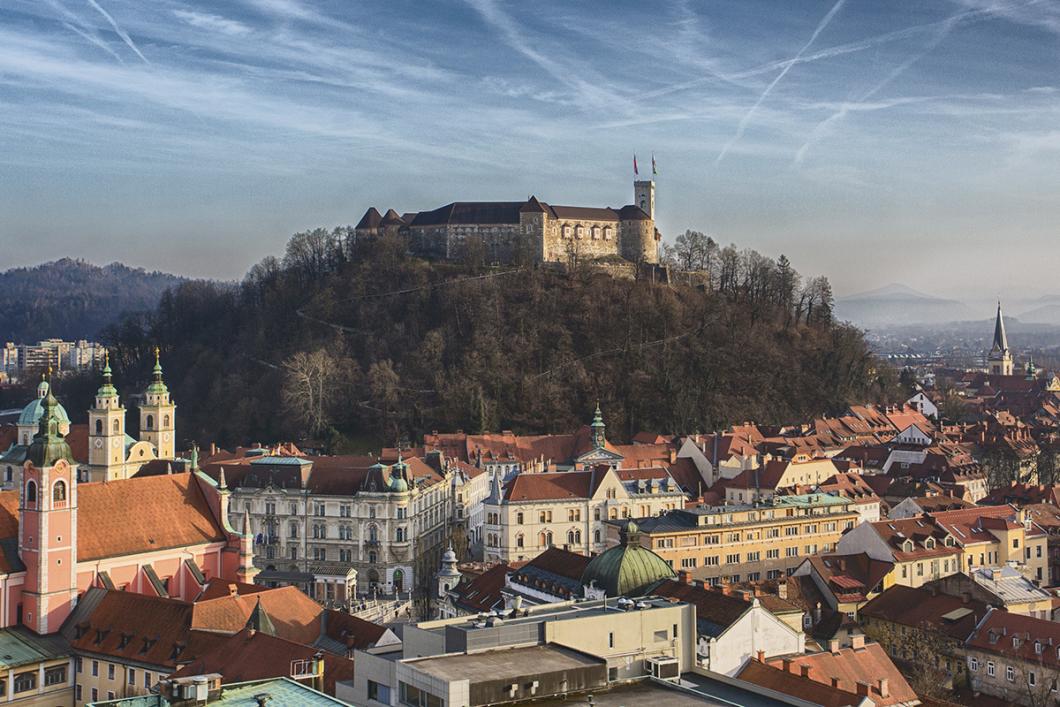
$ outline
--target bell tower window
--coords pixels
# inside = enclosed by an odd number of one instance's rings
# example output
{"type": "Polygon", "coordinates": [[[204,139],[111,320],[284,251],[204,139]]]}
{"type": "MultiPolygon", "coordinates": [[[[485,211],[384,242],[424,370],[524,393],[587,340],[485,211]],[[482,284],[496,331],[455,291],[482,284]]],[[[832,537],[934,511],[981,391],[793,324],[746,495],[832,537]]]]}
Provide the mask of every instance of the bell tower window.
{"type": "Polygon", "coordinates": [[[100,437],[103,433],[103,421],[97,419],[95,426],[95,434],[100,437]]]}
{"type": "Polygon", "coordinates": [[[36,506],[37,496],[37,486],[34,480],[29,480],[26,485],[26,503],[27,507],[33,508],[36,506]]]}

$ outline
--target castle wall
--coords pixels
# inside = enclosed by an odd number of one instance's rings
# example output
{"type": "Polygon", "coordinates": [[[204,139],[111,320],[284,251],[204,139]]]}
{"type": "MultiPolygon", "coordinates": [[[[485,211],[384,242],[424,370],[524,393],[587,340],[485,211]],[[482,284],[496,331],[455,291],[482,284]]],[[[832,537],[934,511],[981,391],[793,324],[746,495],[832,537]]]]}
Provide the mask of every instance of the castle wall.
{"type": "Polygon", "coordinates": [[[576,253],[578,258],[588,259],[620,255],[620,225],[619,221],[554,219],[548,218],[546,222],[544,240],[544,260],[551,262],[567,262],[572,252],[576,253]]]}
{"type": "Polygon", "coordinates": [[[655,239],[655,229],[653,220],[630,220],[622,222],[621,242],[622,246],[621,254],[625,259],[635,262],[658,263],[658,248],[655,239]]]}

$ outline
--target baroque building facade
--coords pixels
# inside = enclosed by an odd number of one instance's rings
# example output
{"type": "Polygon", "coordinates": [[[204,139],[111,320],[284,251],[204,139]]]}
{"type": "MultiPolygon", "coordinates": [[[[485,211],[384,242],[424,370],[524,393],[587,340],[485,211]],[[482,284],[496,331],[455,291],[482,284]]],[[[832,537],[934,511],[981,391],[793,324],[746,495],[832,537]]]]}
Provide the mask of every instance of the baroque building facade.
{"type": "Polygon", "coordinates": [[[389,466],[365,457],[276,456],[258,455],[205,464],[205,472],[234,494],[230,512],[232,519],[248,513],[254,544],[254,563],[262,571],[257,581],[266,585],[297,585],[324,605],[347,606],[361,596],[426,592],[448,541],[452,511],[452,472],[441,454],[399,460],[389,466]]]}
{"type": "Polygon", "coordinates": [[[634,181],[634,203],[618,208],[562,206],[545,203],[532,196],[524,202],[454,202],[430,211],[398,213],[392,208],[382,215],[374,206],[368,209],[355,228],[358,237],[400,236],[406,239],[412,252],[425,258],[459,260],[466,256],[473,241],[481,243],[486,259],[492,262],[512,262],[522,255],[538,262],[569,262],[573,259],[619,258],[636,263],[658,264],[660,234],[655,225],[655,180],[634,181]]]}

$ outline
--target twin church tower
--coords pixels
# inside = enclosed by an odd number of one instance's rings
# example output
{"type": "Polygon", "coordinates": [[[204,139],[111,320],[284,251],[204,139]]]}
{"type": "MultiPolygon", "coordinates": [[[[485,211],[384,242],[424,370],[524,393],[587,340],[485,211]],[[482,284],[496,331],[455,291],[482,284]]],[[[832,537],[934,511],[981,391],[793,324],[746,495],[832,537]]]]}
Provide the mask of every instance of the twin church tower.
{"type": "Polygon", "coordinates": [[[175,406],[163,378],[158,349],[156,348],[152,380],[145,392],[140,407],[140,441],[134,440],[125,430],[126,409],[121,403],[112,379],[109,357],[103,369],[103,382],[96,394],[94,405],[88,412],[88,466],[84,481],[107,481],[131,477],[144,463],[153,459],[175,459],[175,406]]]}

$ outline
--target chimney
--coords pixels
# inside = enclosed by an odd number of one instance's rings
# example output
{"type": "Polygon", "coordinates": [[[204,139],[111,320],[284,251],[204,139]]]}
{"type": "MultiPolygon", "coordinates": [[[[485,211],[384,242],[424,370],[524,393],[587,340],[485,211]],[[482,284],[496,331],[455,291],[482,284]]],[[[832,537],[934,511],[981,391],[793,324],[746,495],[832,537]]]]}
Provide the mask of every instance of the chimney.
{"type": "Polygon", "coordinates": [[[692,584],[692,580],[691,573],[686,570],[680,570],[678,573],[678,581],[684,584],[692,584]]]}
{"type": "Polygon", "coordinates": [[[880,678],[878,682],[878,687],[880,694],[883,698],[889,697],[889,679],[885,677],[886,678],[880,678]]]}
{"type": "Polygon", "coordinates": [[[857,634],[851,636],[851,648],[855,650],[859,650],[864,649],[865,645],[865,638],[864,634],[857,634]]]}
{"type": "Polygon", "coordinates": [[[868,697],[870,694],[871,688],[869,684],[864,682],[857,682],[857,693],[859,696],[868,697]]]}
{"type": "Polygon", "coordinates": [[[229,596],[238,596],[238,590],[237,585],[233,583],[228,583],[229,596]]]}
{"type": "Polygon", "coordinates": [[[760,664],[765,662],[765,651],[763,650],[758,650],[757,653],[757,660],[760,664]]]}
{"type": "Polygon", "coordinates": [[[841,688],[840,687],[841,681],[839,677],[834,676],[830,678],[831,687],[837,690],[841,688]]]}
{"type": "Polygon", "coordinates": [[[809,678],[810,666],[805,664],[800,664],[800,673],[801,677],[805,678],[809,678]]]}
{"type": "Polygon", "coordinates": [[[787,673],[794,673],[794,661],[789,658],[783,658],[783,671],[787,673]]]}
{"type": "Polygon", "coordinates": [[[787,586],[787,581],[781,580],[777,586],[777,596],[782,599],[786,600],[788,595],[787,586]]]}
{"type": "Polygon", "coordinates": [[[829,649],[830,653],[834,654],[838,654],[840,650],[839,647],[839,642],[836,638],[829,641],[829,649]]]}

